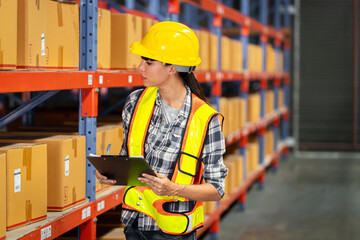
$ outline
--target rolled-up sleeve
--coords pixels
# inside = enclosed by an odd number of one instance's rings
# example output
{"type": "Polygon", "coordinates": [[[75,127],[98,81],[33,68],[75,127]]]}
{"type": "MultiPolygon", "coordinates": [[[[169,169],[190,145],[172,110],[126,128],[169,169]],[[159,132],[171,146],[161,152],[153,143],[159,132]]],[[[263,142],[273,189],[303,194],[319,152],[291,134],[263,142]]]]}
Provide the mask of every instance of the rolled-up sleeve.
{"type": "Polygon", "coordinates": [[[204,170],[203,175],[205,182],[212,184],[223,198],[225,191],[225,177],[227,176],[228,170],[225,166],[223,162],[223,155],[226,149],[225,144],[225,140],[221,130],[221,125],[219,117],[215,117],[210,121],[207,135],[205,139],[203,152],[203,156],[204,170]]]}

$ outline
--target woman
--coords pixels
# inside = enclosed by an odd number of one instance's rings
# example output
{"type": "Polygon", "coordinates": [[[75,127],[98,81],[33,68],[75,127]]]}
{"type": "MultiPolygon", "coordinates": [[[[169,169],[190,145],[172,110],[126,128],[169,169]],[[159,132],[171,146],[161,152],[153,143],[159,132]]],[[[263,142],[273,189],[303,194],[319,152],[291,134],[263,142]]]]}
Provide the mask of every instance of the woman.
{"type": "MultiPolygon", "coordinates": [[[[130,48],[131,52],[143,58],[138,68],[146,89],[132,92],[128,97],[122,115],[123,119],[124,141],[120,155],[139,156],[144,156],[147,161],[158,176],[143,174],[139,180],[150,187],[127,187],[125,191],[122,216],[122,221],[126,224],[125,233],[127,239],[196,239],[196,229],[202,227],[204,219],[202,201],[216,201],[221,199],[224,194],[224,179],[227,174],[222,157],[225,151],[225,141],[221,132],[222,116],[209,106],[193,73],[195,66],[199,65],[201,61],[198,56],[199,44],[194,32],[189,28],[182,24],[174,22],[160,22],[151,27],[141,42],[134,42],[130,48]]],[[[98,178],[102,179],[102,183],[113,184],[114,182],[97,173],[98,178]]]]}

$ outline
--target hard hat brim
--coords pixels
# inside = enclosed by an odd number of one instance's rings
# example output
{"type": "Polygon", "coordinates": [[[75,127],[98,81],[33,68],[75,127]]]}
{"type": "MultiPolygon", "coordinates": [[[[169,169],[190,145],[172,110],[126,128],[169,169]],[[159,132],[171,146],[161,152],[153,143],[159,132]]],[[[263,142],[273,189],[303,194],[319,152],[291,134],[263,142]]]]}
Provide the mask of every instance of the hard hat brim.
{"type": "Polygon", "coordinates": [[[159,57],[157,53],[150,50],[142,45],[140,41],[136,42],[135,42],[130,45],[130,52],[136,55],[137,55],[155,60],[165,63],[178,65],[183,66],[198,66],[201,62],[201,60],[198,56],[193,63],[193,64],[184,65],[184,64],[168,61],[159,57]]]}

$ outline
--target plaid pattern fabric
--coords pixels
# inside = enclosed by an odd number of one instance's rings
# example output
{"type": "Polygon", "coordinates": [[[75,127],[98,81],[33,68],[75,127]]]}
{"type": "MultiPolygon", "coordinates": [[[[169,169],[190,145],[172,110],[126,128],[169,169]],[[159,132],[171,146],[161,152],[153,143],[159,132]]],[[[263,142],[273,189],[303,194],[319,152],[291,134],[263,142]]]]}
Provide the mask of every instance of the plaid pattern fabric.
{"type": "MultiPolygon", "coordinates": [[[[170,180],[172,175],[181,146],[181,136],[186,127],[186,121],[190,113],[191,107],[191,92],[188,86],[186,86],[187,90],[185,101],[178,115],[172,122],[168,123],[163,116],[163,111],[162,102],[158,91],[157,94],[152,118],[149,125],[147,138],[145,142],[145,158],[153,170],[168,177],[170,180]]],[[[225,151],[225,141],[221,129],[220,119],[216,117],[211,120],[209,127],[208,134],[205,139],[202,159],[204,171],[203,175],[205,182],[212,184],[223,197],[224,194],[224,179],[228,171],[223,162],[222,156],[225,151]]],[[[129,95],[126,102],[122,113],[124,136],[124,140],[120,154],[124,156],[128,154],[126,150],[128,132],[132,114],[142,90],[136,90],[129,95]]],[[[148,231],[155,231],[159,229],[155,221],[151,218],[141,213],[130,211],[123,209],[121,221],[127,225],[131,225],[138,215],[138,226],[139,230],[148,231]]],[[[184,212],[188,211],[194,207],[196,201],[180,202],[167,203],[166,209],[171,211],[178,212],[184,212]]]]}

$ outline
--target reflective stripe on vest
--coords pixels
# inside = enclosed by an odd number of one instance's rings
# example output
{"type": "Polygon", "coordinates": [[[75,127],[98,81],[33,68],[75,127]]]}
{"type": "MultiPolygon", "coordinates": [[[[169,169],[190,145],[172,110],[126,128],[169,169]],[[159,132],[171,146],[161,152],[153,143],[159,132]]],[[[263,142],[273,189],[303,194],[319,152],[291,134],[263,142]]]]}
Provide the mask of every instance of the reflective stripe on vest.
{"type": "MultiPolygon", "coordinates": [[[[143,213],[154,219],[161,230],[170,234],[186,234],[202,226],[204,220],[204,216],[202,202],[197,201],[193,210],[187,213],[171,213],[164,210],[163,205],[167,202],[173,202],[173,196],[158,196],[148,187],[127,187],[124,196],[123,207],[131,210],[135,210],[143,213]]],[[[213,116],[218,115],[216,111],[192,93],[192,99],[191,110],[183,138],[180,157],[176,164],[171,181],[180,184],[200,184],[200,179],[199,175],[202,174],[202,164],[201,157],[203,146],[209,123],[213,116]]],[[[129,156],[144,156],[144,147],[147,130],[151,119],[157,93],[157,87],[152,87],[144,89],[137,103],[131,120],[127,143],[129,156]]],[[[178,201],[187,201],[188,199],[178,197],[178,201]]]]}

